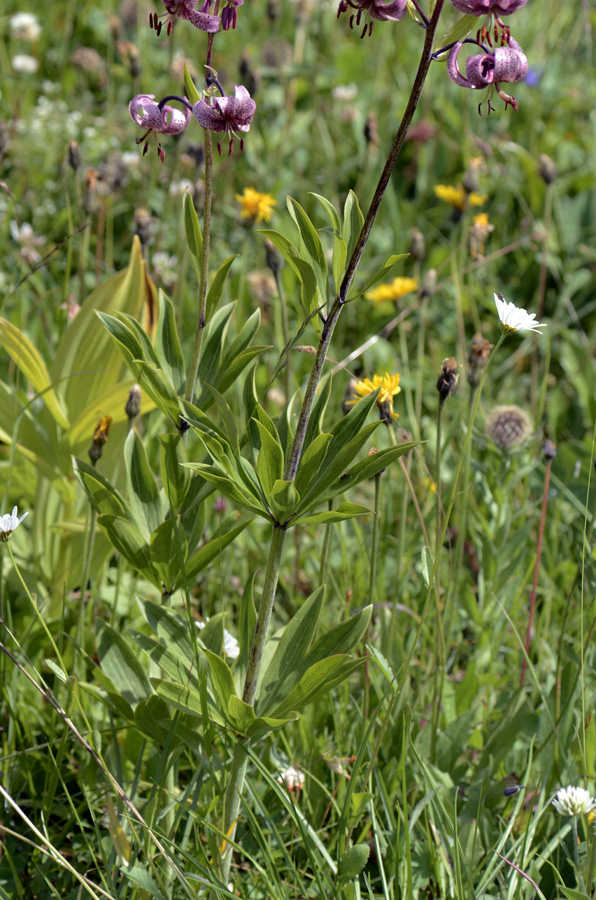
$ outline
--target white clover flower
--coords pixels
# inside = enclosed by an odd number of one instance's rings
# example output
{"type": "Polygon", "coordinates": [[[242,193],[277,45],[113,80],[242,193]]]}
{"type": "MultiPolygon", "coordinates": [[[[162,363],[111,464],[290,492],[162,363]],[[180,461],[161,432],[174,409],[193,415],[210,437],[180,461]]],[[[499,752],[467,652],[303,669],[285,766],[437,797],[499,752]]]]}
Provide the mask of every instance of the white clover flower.
{"type": "Polygon", "coordinates": [[[304,787],[305,777],[301,769],[291,764],[289,767],[285,769],[277,779],[277,781],[280,785],[285,784],[289,792],[299,792],[304,787]]]}
{"type": "Polygon", "coordinates": [[[37,18],[34,14],[26,12],[21,12],[12,16],[10,23],[10,27],[11,33],[14,38],[22,39],[28,42],[32,42],[38,39],[41,33],[41,26],[37,18]]]}
{"type": "Polygon", "coordinates": [[[4,542],[8,541],[12,533],[24,519],[29,514],[26,511],[19,519],[17,516],[17,505],[13,509],[11,514],[6,514],[0,517],[0,541],[4,542]]]}
{"type": "Polygon", "coordinates": [[[26,54],[18,54],[12,57],[11,62],[12,67],[15,72],[26,74],[35,74],[39,67],[39,63],[37,59],[30,55],[26,54]]]}
{"type": "MultiPolygon", "coordinates": [[[[224,651],[225,655],[232,659],[238,658],[240,651],[238,642],[225,628],[224,631],[224,651]]],[[[206,623],[209,619],[207,618],[205,622],[201,621],[196,621],[196,626],[201,630],[204,628],[206,623]]]]}
{"type": "Polygon", "coordinates": [[[535,331],[539,333],[540,328],[546,327],[546,323],[539,323],[535,321],[535,314],[530,314],[524,309],[515,306],[514,302],[507,302],[502,294],[497,292],[494,297],[503,333],[514,333],[520,331],[535,331]]]}
{"type": "Polygon", "coordinates": [[[589,813],[596,805],[596,799],[593,798],[588,791],[580,787],[569,786],[558,790],[552,802],[553,805],[559,814],[568,816],[572,816],[589,813]]]}

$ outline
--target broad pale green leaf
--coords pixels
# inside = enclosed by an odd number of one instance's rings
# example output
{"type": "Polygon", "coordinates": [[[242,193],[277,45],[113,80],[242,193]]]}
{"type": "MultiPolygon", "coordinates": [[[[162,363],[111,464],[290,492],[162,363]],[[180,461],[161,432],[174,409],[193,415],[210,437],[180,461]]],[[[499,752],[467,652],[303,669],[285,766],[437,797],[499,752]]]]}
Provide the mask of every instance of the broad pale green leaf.
{"type": "Polygon", "coordinates": [[[339,861],[338,868],[338,880],[339,884],[343,884],[356,878],[364,869],[368,861],[370,853],[370,847],[368,843],[361,843],[353,846],[346,850],[339,861]]]}
{"type": "Polygon", "coordinates": [[[163,745],[168,736],[172,722],[167,703],[153,692],[152,686],[150,686],[151,694],[147,699],[139,702],[135,709],[134,716],[135,724],[140,731],[150,736],[155,741],[163,745]]]}
{"type": "Polygon", "coordinates": [[[185,382],[185,365],[177,330],[173,304],[161,289],[159,293],[160,313],[156,332],[155,349],[159,364],[175,391],[180,392],[185,382]]]}
{"type": "MultiPolygon", "coordinates": [[[[111,427],[113,428],[127,419],[125,408],[131,388],[134,384],[133,380],[129,379],[116,385],[112,385],[104,392],[95,397],[72,423],[66,435],[70,452],[75,455],[80,455],[89,448],[96,425],[104,416],[109,415],[112,420],[111,427]]],[[[146,393],[141,400],[142,407],[141,412],[146,413],[155,408],[155,403],[146,393]]]]}
{"type": "Polygon", "coordinates": [[[216,404],[219,415],[231,452],[235,455],[238,453],[238,438],[235,420],[233,413],[222,394],[216,388],[204,383],[204,387],[208,389],[216,404]]]}
{"type": "MultiPolygon", "coordinates": [[[[205,328],[206,333],[200,360],[198,375],[201,383],[217,386],[218,378],[218,372],[223,354],[223,349],[230,319],[235,308],[236,303],[229,303],[217,310],[205,328]]],[[[202,389],[196,403],[198,407],[204,410],[214,401],[207,389],[202,389]]]]}
{"type": "Polygon", "coordinates": [[[158,408],[175,423],[179,423],[180,409],[179,399],[163,372],[155,363],[143,361],[136,361],[138,375],[137,378],[142,389],[149,394],[158,408]]]}
{"type": "Polygon", "coordinates": [[[85,491],[96,511],[100,514],[105,513],[127,518],[127,510],[125,500],[102,473],[98,469],[79,459],[73,457],[73,469],[78,480],[85,491]]]}
{"type": "Polygon", "coordinates": [[[228,702],[227,717],[234,730],[242,736],[247,736],[256,719],[253,707],[243,701],[235,695],[231,695],[228,702]]]}
{"type": "Polygon", "coordinates": [[[341,231],[341,224],[339,214],[331,202],[323,196],[315,192],[309,192],[309,194],[317,199],[322,204],[328,215],[335,233],[339,234],[341,231]]]}
{"type": "Polygon", "coordinates": [[[335,509],[300,517],[292,521],[292,526],[315,524],[321,524],[334,523],[363,515],[367,515],[373,513],[371,509],[362,505],[348,502],[343,502],[335,509]]]}
{"type": "MultiPolygon", "coordinates": [[[[152,678],[151,682],[157,694],[177,709],[201,718],[203,714],[200,695],[198,692],[189,686],[169,681],[162,679],[152,678]]],[[[220,717],[221,725],[224,719],[220,717]]]]}
{"type": "Polygon", "coordinates": [[[193,659],[192,663],[173,643],[164,644],[155,638],[131,629],[131,635],[142,650],[150,656],[151,660],[163,670],[169,678],[178,683],[185,685],[190,684],[196,691],[200,690],[197,680],[196,666],[193,659]]]}
{"type": "Polygon", "coordinates": [[[124,451],[130,507],[135,524],[147,542],[151,534],[160,524],[163,518],[159,490],[154,476],[150,468],[143,442],[134,430],[131,430],[125,442],[124,451]]]}
{"type": "Polygon", "coordinates": [[[113,547],[128,561],[131,566],[141,572],[159,587],[159,582],[151,565],[151,558],[149,545],[138,530],[132,523],[121,517],[109,514],[103,514],[98,517],[98,523],[104,530],[113,547]]]}
{"type": "Polygon", "coordinates": [[[67,429],[70,423],[65,407],[54,391],[48,370],[43,359],[38,351],[26,335],[10,322],[0,316],[0,342],[9,356],[40,396],[56,423],[63,429],[67,429]]]}
{"type": "Polygon", "coordinates": [[[218,269],[215,275],[207,294],[205,316],[205,322],[209,321],[219,305],[232,263],[236,259],[236,255],[227,258],[218,269]]]}
{"type": "Polygon", "coordinates": [[[104,280],[83,303],[79,312],[69,325],[58,345],[50,371],[52,381],[68,376],[58,389],[68,411],[69,418],[73,421],[98,397],[123,378],[124,364],[120,350],[107,332],[97,327],[97,313],[120,314],[146,318],[149,328],[151,311],[157,311],[157,292],[155,286],[147,274],[139,239],[134,237],[128,266],[125,270],[104,280]]]}
{"type": "Polygon", "coordinates": [[[119,632],[99,617],[96,621],[97,651],[102,669],[107,674],[115,688],[126,701],[134,708],[140,701],[145,699],[153,692],[147,676],[140,662],[126,641],[119,632]]]}
{"type": "Polygon", "coordinates": [[[142,891],[145,895],[150,897],[154,900],[165,900],[164,895],[161,891],[157,883],[146,870],[139,865],[135,865],[131,867],[127,866],[121,866],[120,871],[125,878],[142,891]]]}
{"type": "Polygon", "coordinates": [[[260,716],[255,718],[253,722],[250,726],[247,732],[247,737],[252,740],[256,740],[266,735],[272,731],[280,728],[292,721],[296,721],[299,717],[297,713],[292,713],[282,718],[264,717],[260,716]]]}
{"type": "Polygon", "coordinates": [[[264,514],[268,519],[268,511],[262,504],[259,497],[256,495],[250,494],[243,488],[232,482],[228,476],[216,467],[205,464],[190,463],[186,466],[191,470],[196,472],[207,481],[212,484],[225,496],[247,509],[261,516],[264,514]]]}

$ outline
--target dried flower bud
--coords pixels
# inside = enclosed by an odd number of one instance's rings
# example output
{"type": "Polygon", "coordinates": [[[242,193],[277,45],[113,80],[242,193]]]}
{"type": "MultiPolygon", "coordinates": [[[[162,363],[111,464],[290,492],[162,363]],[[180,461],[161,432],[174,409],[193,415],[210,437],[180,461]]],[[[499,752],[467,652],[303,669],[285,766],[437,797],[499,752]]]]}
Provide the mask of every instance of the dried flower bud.
{"type": "Polygon", "coordinates": [[[490,412],[486,420],[486,430],[491,439],[502,449],[506,450],[525,442],[531,434],[532,428],[531,422],[527,412],[516,406],[497,406],[490,412]]]}
{"type": "Polygon", "coordinates": [[[557,451],[557,447],[556,443],[549,439],[546,439],[543,445],[542,450],[543,455],[545,459],[551,461],[556,458],[557,451]]]}
{"type": "Polygon", "coordinates": [[[266,263],[269,269],[275,274],[281,270],[284,264],[284,260],[281,254],[272,242],[268,239],[266,239],[265,246],[265,253],[266,263]]]}
{"type": "Polygon", "coordinates": [[[112,422],[112,417],[108,416],[104,416],[98,423],[94,432],[91,446],[88,451],[88,455],[94,467],[101,457],[103,452],[103,446],[108,441],[109,429],[112,422]]]}
{"type": "Polygon", "coordinates": [[[540,154],[538,170],[539,174],[547,185],[552,183],[556,180],[558,173],[557,167],[554,161],[546,154],[540,154]]]}
{"type": "Polygon", "coordinates": [[[135,384],[130,390],[127,401],[125,405],[125,412],[130,422],[140,414],[141,404],[141,390],[139,385],[135,384]]]}
{"type": "Polygon", "coordinates": [[[478,332],[473,337],[470,346],[468,358],[468,381],[473,386],[477,386],[480,382],[483,372],[486,367],[493,345],[478,332]]]}
{"type": "Polygon", "coordinates": [[[70,140],[68,146],[68,156],[69,164],[73,170],[77,170],[81,164],[81,158],[79,146],[78,142],[74,140],[70,140]]]}
{"type": "Polygon", "coordinates": [[[478,157],[471,160],[462,178],[462,186],[467,194],[471,194],[479,190],[479,178],[483,163],[482,157],[478,157]]]}
{"type": "Polygon", "coordinates": [[[425,255],[425,241],[424,236],[418,228],[414,227],[412,231],[409,254],[416,260],[422,260],[425,255]]]}
{"type": "Polygon", "coordinates": [[[366,142],[372,149],[376,149],[379,143],[379,139],[378,122],[377,117],[373,111],[370,111],[366,118],[363,132],[366,142]]]}
{"type": "Polygon", "coordinates": [[[429,269],[425,275],[420,290],[420,295],[422,299],[432,297],[435,291],[437,282],[437,273],[435,269],[429,269]]]}
{"type": "Polygon", "coordinates": [[[440,374],[436,386],[440,396],[440,403],[444,402],[455,390],[459,377],[458,364],[454,357],[444,358],[441,364],[440,374]]]}

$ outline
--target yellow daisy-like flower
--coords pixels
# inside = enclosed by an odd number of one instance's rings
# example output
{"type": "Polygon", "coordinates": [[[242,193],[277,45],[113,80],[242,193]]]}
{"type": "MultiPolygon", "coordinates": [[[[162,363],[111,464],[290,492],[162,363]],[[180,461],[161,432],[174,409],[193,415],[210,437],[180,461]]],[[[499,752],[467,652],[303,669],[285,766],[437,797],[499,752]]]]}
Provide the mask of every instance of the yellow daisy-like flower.
{"type": "Polygon", "coordinates": [[[245,187],[242,194],[236,194],[235,199],[240,203],[241,209],[241,217],[251,219],[255,222],[269,222],[273,214],[273,209],[277,203],[273,196],[267,193],[262,193],[250,187],[245,187]]]}
{"type": "Polygon", "coordinates": [[[396,277],[392,282],[381,285],[372,289],[365,294],[366,298],[372,300],[376,305],[387,301],[396,301],[407,294],[417,290],[418,288],[418,283],[416,279],[407,277],[396,277]]]}
{"type": "Polygon", "coordinates": [[[395,413],[393,409],[393,397],[401,392],[401,388],[399,384],[400,377],[398,373],[391,375],[387,373],[384,376],[374,375],[372,379],[366,378],[355,383],[353,390],[354,400],[348,402],[348,405],[353,405],[361,398],[370,394],[380,388],[376,403],[381,412],[381,417],[385,422],[389,421],[389,416],[394,420],[399,418],[399,414],[395,413]]]}
{"type": "Polygon", "coordinates": [[[467,194],[463,186],[460,184],[456,186],[448,185],[436,185],[434,188],[435,195],[441,200],[448,203],[454,208],[462,212],[468,206],[483,206],[488,197],[475,191],[467,194]]]}

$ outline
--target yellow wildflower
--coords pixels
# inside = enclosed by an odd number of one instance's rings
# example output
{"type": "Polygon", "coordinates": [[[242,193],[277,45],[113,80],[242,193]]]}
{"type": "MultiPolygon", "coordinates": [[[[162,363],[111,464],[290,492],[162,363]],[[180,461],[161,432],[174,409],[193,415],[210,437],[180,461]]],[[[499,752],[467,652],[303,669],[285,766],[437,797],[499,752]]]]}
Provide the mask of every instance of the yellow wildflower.
{"type": "Polygon", "coordinates": [[[474,191],[468,194],[462,184],[456,186],[448,185],[438,185],[434,187],[434,194],[441,200],[448,203],[457,210],[462,211],[466,208],[466,205],[473,206],[481,206],[487,201],[487,196],[474,191]]]}
{"type": "Polygon", "coordinates": [[[380,388],[376,403],[380,410],[382,420],[389,423],[390,419],[396,419],[400,416],[393,411],[393,397],[402,391],[399,385],[400,377],[398,373],[391,375],[387,373],[384,376],[374,375],[372,379],[367,378],[357,381],[353,388],[352,394],[356,399],[349,401],[348,405],[353,405],[361,398],[370,394],[380,388]]]}
{"type": "Polygon", "coordinates": [[[485,242],[489,234],[494,230],[494,226],[490,224],[488,215],[485,213],[480,213],[474,217],[473,222],[469,230],[469,242],[470,254],[472,258],[476,258],[481,257],[484,253],[485,242]]]}
{"type": "Polygon", "coordinates": [[[418,286],[417,280],[409,277],[396,277],[392,282],[384,284],[374,288],[365,294],[366,298],[372,300],[377,304],[387,301],[396,301],[406,294],[417,290],[418,286]]]}
{"type": "Polygon", "coordinates": [[[245,187],[242,195],[238,194],[235,195],[236,200],[240,203],[241,209],[241,218],[251,218],[255,222],[269,222],[273,214],[273,209],[276,204],[276,201],[271,194],[259,192],[253,188],[245,187]]]}

